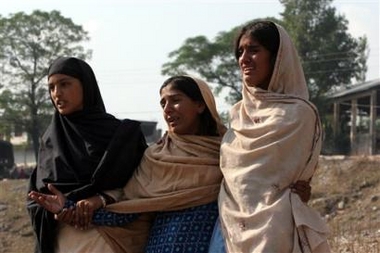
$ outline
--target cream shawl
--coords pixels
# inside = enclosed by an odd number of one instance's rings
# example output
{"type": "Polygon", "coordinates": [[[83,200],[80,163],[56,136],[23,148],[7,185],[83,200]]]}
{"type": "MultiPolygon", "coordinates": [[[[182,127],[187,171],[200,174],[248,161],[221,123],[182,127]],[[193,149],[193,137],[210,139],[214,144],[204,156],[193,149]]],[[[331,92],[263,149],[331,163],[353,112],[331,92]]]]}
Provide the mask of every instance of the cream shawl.
{"type": "Polygon", "coordinates": [[[219,198],[220,217],[228,251],[234,253],[266,252],[270,253],[279,252],[319,252],[328,253],[329,249],[326,238],[328,230],[326,225],[318,213],[302,202],[298,196],[290,191],[289,186],[299,180],[309,180],[313,175],[316,168],[321,148],[321,126],[317,111],[313,105],[307,101],[308,95],[306,83],[301,65],[295,48],[283,27],[277,26],[280,36],[280,45],[273,74],[267,91],[243,85],[243,99],[231,108],[231,127],[223,137],[221,149],[221,169],[224,177],[219,198]]]}
{"type": "MultiPolygon", "coordinates": [[[[198,79],[192,78],[197,82],[205,102],[217,124],[220,136],[216,137],[206,136],[166,134],[162,141],[149,147],[145,152],[140,165],[130,180],[124,188],[124,200],[108,206],[108,210],[121,213],[133,213],[177,210],[209,203],[217,200],[222,176],[219,165],[220,149],[220,142],[225,130],[217,112],[215,102],[211,91],[205,82],[198,79]]],[[[140,220],[136,221],[143,224],[135,227],[133,223],[128,226],[134,228],[100,228],[99,230],[105,238],[117,252],[142,252],[149,229],[150,220],[143,216],[146,222],[140,220]],[[136,251],[127,250],[132,244],[136,251]],[[123,235],[128,240],[120,240],[123,235]]]]}

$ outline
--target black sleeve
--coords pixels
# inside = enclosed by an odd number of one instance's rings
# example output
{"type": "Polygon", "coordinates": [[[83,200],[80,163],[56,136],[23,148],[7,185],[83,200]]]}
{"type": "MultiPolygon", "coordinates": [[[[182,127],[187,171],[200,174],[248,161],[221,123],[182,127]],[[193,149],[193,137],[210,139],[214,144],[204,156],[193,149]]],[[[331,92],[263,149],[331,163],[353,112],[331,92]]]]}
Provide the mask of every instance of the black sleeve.
{"type": "Polygon", "coordinates": [[[68,198],[72,200],[78,200],[92,196],[99,192],[110,189],[121,188],[126,184],[139,164],[144,152],[147,147],[146,141],[138,121],[128,120],[123,120],[116,132],[94,174],[91,180],[91,184],[85,186],[70,193],[68,198]]]}

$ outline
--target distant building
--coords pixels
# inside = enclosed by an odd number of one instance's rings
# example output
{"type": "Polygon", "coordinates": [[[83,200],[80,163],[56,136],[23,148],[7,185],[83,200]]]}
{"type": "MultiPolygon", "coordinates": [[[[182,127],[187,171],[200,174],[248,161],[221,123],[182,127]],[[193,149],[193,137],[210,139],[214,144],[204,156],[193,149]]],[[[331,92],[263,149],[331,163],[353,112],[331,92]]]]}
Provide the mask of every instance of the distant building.
{"type": "Polygon", "coordinates": [[[376,79],[374,80],[356,84],[349,88],[335,93],[329,96],[332,105],[333,123],[332,122],[334,136],[344,136],[345,133],[349,141],[349,154],[354,155],[371,155],[380,154],[380,79],[376,79]]]}

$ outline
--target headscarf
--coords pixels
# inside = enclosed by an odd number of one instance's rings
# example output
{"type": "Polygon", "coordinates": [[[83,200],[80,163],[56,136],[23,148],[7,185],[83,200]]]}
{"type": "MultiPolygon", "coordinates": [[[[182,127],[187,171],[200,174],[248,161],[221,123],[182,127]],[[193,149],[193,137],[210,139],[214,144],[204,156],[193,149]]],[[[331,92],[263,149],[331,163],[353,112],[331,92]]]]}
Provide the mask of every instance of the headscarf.
{"type": "MultiPolygon", "coordinates": [[[[222,178],[219,165],[220,142],[226,128],[222,123],[216,109],[214,98],[210,89],[205,82],[199,79],[192,77],[195,81],[200,89],[201,93],[208,108],[217,125],[219,136],[179,135],[169,132],[162,141],[149,147],[145,153],[138,168],[131,179],[124,188],[124,196],[125,200],[108,206],[107,209],[114,212],[125,213],[133,213],[159,211],[181,210],[187,208],[209,203],[217,200],[218,195],[222,178]]],[[[134,236],[133,233],[141,234],[141,226],[140,230],[135,228],[135,231],[130,231],[129,237],[134,236]]],[[[129,242],[126,241],[108,240],[121,244],[129,242]]],[[[119,237],[121,233],[119,230],[115,237],[119,237]]],[[[128,248],[128,245],[124,245],[123,248],[128,248]]],[[[144,231],[149,232],[149,227],[144,231]]],[[[112,236],[109,232],[107,236],[112,236]]],[[[143,249],[144,241],[141,246],[143,249]]]]}
{"type": "MultiPolygon", "coordinates": [[[[75,112],[69,115],[61,115],[56,109],[51,122],[41,140],[37,165],[30,178],[30,190],[48,193],[47,183],[51,183],[68,196],[70,200],[77,201],[92,196],[101,191],[124,186],[139,163],[146,146],[145,139],[142,133],[139,122],[131,120],[120,120],[107,113],[93,71],[87,63],[79,59],[71,57],[60,57],[51,64],[47,77],[57,74],[63,74],[79,79],[83,88],[83,110],[75,112]]],[[[37,252],[53,252],[54,232],[55,222],[52,215],[33,201],[28,201],[28,208],[38,240],[37,252]]]]}
{"type": "Polygon", "coordinates": [[[86,62],[74,57],[59,57],[51,64],[48,70],[48,78],[55,74],[62,74],[73,77],[77,79],[81,82],[83,90],[83,111],[96,111],[105,113],[105,108],[96,79],[95,75],[92,69],[86,62]]]}
{"type": "Polygon", "coordinates": [[[317,110],[308,100],[307,86],[297,52],[285,30],[280,26],[276,24],[280,37],[280,42],[274,70],[267,91],[243,83],[243,99],[231,108],[231,127],[224,136],[221,147],[221,168],[224,177],[219,198],[219,211],[227,248],[229,252],[329,252],[327,241],[327,226],[318,213],[302,202],[298,195],[290,191],[290,185],[299,180],[310,180],[316,168],[321,148],[321,126],[317,110]]]}
{"type": "Polygon", "coordinates": [[[210,112],[217,125],[218,132],[220,136],[223,136],[226,131],[226,126],[223,124],[221,119],[216,108],[216,105],[214,97],[212,92],[207,83],[200,79],[195,77],[189,76],[191,78],[196,82],[201,92],[203,98],[206,104],[206,105],[210,112]]]}

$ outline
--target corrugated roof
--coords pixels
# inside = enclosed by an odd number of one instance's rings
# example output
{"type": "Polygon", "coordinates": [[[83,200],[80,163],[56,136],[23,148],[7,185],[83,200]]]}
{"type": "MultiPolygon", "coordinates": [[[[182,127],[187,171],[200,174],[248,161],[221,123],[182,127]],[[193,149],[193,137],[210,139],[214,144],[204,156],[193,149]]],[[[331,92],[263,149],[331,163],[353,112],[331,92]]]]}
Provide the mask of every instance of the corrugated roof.
{"type": "Polygon", "coordinates": [[[377,87],[380,88],[380,79],[376,79],[362,83],[359,83],[352,86],[342,91],[339,91],[328,96],[330,98],[335,98],[344,97],[352,94],[361,93],[361,92],[373,89],[377,87]]]}

